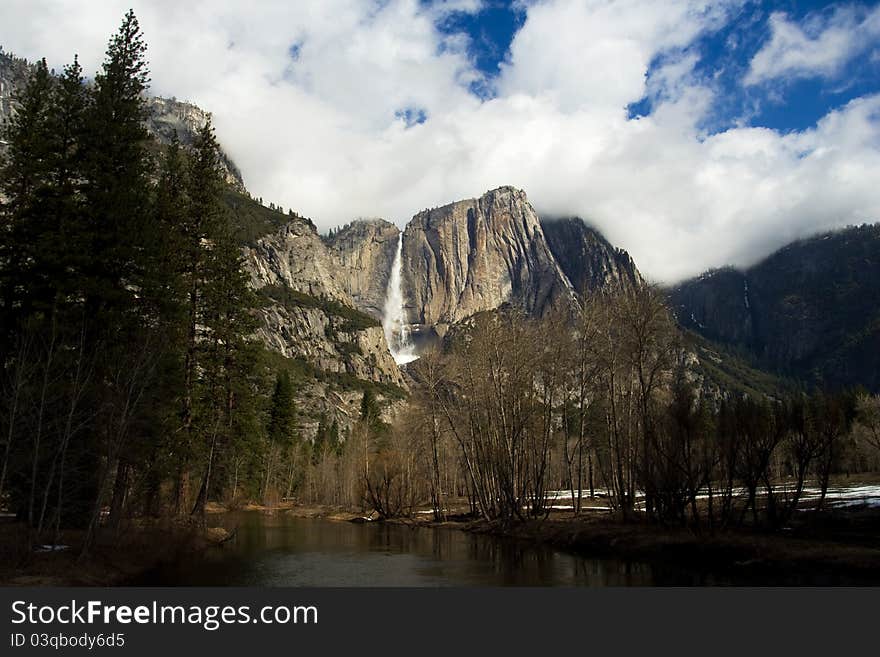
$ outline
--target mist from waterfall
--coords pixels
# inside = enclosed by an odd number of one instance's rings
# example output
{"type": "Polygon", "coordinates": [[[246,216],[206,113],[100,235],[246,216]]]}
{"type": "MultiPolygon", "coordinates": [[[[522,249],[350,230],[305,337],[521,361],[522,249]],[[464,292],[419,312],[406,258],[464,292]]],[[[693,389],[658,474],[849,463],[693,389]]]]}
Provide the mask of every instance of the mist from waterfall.
{"type": "Polygon", "coordinates": [[[411,340],[409,326],[406,320],[404,309],[404,299],[402,289],[402,260],[403,232],[400,232],[387,289],[383,317],[383,327],[386,339],[395,362],[400,365],[415,361],[418,357],[414,352],[414,346],[411,340]]]}

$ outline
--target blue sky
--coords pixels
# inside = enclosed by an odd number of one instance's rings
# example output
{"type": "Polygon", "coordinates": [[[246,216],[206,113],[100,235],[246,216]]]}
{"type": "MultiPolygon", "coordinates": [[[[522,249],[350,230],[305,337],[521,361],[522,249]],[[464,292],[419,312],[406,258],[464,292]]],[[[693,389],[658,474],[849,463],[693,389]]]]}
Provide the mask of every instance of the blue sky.
{"type": "MultiPolygon", "coordinates": [[[[438,28],[442,33],[450,34],[465,33],[469,38],[467,52],[477,69],[490,81],[497,77],[500,72],[500,65],[508,55],[510,45],[516,32],[522,27],[526,16],[525,10],[516,3],[499,0],[488,0],[477,12],[454,12],[441,18],[438,22],[438,28]]],[[[491,97],[491,88],[479,80],[471,86],[472,91],[482,98],[491,97]]]]}
{"type": "Polygon", "coordinates": [[[767,18],[774,12],[784,12],[792,23],[802,24],[809,19],[827,20],[842,6],[849,6],[866,13],[877,3],[851,4],[795,0],[782,0],[771,2],[756,2],[744,6],[731,21],[716,32],[709,33],[694,45],[701,56],[697,71],[708,79],[715,77],[722,93],[713,111],[711,130],[715,131],[739,124],[768,127],[783,131],[802,130],[813,125],[831,110],[844,105],[850,100],[880,91],[880,59],[859,56],[848,60],[831,78],[810,74],[748,87],[742,84],[751,60],[772,37],[767,18]]]}
{"type": "Polygon", "coordinates": [[[220,142],[240,167],[251,193],[311,217],[322,231],[362,216],[381,216],[403,226],[415,212],[511,184],[524,190],[541,216],[580,215],[632,255],[646,276],[669,283],[722,264],[746,266],[795,238],[880,218],[880,3],[724,0],[317,0],[261,0],[256,4],[229,0],[112,0],[86,4],[74,0],[3,0],[0,9],[0,44],[30,60],[43,56],[58,70],[77,52],[87,73],[98,69],[109,36],[132,5],[148,41],[153,93],[190,100],[213,113],[220,142]]]}
{"type": "MultiPolygon", "coordinates": [[[[700,56],[696,73],[719,88],[720,94],[705,127],[711,133],[736,125],[764,126],[786,132],[807,129],[833,109],[844,105],[850,100],[880,91],[880,57],[871,55],[849,59],[831,78],[820,75],[806,75],[749,87],[742,84],[752,58],[772,38],[768,17],[775,12],[782,12],[794,23],[805,23],[809,19],[819,22],[830,20],[836,11],[847,6],[862,16],[878,3],[837,3],[812,0],[749,1],[731,13],[730,21],[697,39],[690,48],[700,56]]],[[[492,97],[491,83],[499,74],[515,34],[523,25],[527,13],[523,3],[500,0],[488,0],[478,12],[455,12],[438,20],[438,28],[447,34],[464,33],[469,36],[468,55],[490,83],[480,79],[471,86],[473,92],[483,98],[492,97]]],[[[629,116],[650,114],[653,103],[649,96],[628,105],[629,116]]],[[[664,58],[660,55],[647,70],[648,77],[655,73],[664,58]]]]}

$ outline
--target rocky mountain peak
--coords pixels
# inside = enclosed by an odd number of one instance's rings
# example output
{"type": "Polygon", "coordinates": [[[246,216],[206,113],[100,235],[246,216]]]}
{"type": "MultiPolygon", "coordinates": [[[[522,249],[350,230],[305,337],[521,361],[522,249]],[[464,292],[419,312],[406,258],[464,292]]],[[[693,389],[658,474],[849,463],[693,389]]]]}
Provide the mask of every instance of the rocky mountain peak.
{"type": "Polygon", "coordinates": [[[494,219],[502,220],[516,214],[522,216],[531,224],[531,218],[537,224],[537,214],[531,206],[525,192],[511,186],[502,186],[495,189],[487,191],[480,197],[455,201],[436,208],[426,209],[414,215],[407,226],[407,230],[413,225],[419,226],[423,228],[435,228],[444,222],[449,222],[450,218],[461,214],[462,210],[466,213],[468,208],[479,206],[483,208],[497,208],[503,212],[489,212],[485,216],[494,219]],[[521,209],[520,213],[515,210],[517,206],[521,209]]]}
{"type": "MultiPolygon", "coordinates": [[[[403,232],[402,271],[403,314],[414,327],[416,339],[442,336],[451,325],[477,313],[511,304],[537,316],[560,304],[570,304],[578,292],[610,287],[625,288],[643,285],[643,279],[628,253],[614,247],[597,231],[578,218],[541,220],[524,191],[511,186],[501,186],[480,196],[421,211],[413,216],[403,232]]],[[[338,282],[360,310],[381,319],[400,229],[384,219],[358,219],[324,239],[336,268],[338,282]]]]}
{"type": "Polygon", "coordinates": [[[509,303],[523,307],[528,313],[541,314],[561,298],[571,298],[571,286],[556,262],[545,240],[537,214],[523,191],[507,186],[488,191],[479,198],[463,200],[417,214],[406,227],[403,238],[404,290],[410,322],[442,335],[450,325],[473,314],[509,303]]]}

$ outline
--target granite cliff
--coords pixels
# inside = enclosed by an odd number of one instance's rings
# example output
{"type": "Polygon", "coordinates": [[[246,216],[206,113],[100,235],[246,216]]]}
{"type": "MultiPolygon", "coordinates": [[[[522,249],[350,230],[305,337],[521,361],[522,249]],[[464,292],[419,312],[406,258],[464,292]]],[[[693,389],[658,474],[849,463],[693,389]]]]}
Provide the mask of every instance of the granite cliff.
{"type": "MultiPolygon", "coordinates": [[[[176,132],[183,147],[191,147],[196,134],[211,115],[194,104],[172,98],[150,97],[147,101],[148,114],[146,120],[146,128],[161,144],[168,144],[176,132]]],[[[220,163],[226,183],[236,191],[245,192],[244,181],[238,168],[226,152],[221,149],[220,163]]]]}
{"type": "Polygon", "coordinates": [[[548,245],[553,255],[577,294],[606,289],[633,289],[645,284],[634,262],[627,252],[611,245],[602,234],[577,217],[553,219],[541,219],[541,226],[548,245]]]}
{"type": "Polygon", "coordinates": [[[382,318],[391,268],[400,230],[394,225],[384,219],[357,219],[326,239],[330,254],[334,262],[336,275],[344,289],[360,310],[378,319],[382,318]]]}
{"type": "Polygon", "coordinates": [[[556,304],[570,304],[573,300],[573,288],[549,248],[536,212],[523,191],[506,186],[485,193],[481,198],[460,201],[418,213],[407,225],[403,238],[403,276],[407,316],[422,331],[431,330],[442,336],[451,325],[474,314],[509,303],[520,307],[530,314],[540,315],[556,304]]]}
{"type": "Polygon", "coordinates": [[[262,325],[259,332],[265,343],[272,349],[289,358],[303,358],[320,371],[347,374],[363,380],[404,386],[402,377],[389,352],[380,323],[356,308],[354,301],[341,283],[334,259],[313,225],[305,219],[293,217],[279,230],[258,239],[254,245],[244,245],[245,265],[254,289],[263,293],[267,303],[261,310],[262,325]]]}
{"type": "MultiPolygon", "coordinates": [[[[523,191],[510,187],[500,187],[473,199],[459,201],[414,215],[403,231],[402,274],[404,313],[419,336],[442,335],[454,324],[477,313],[511,304],[537,316],[556,306],[571,304],[579,292],[611,288],[625,289],[644,284],[642,278],[628,253],[609,244],[600,233],[578,218],[541,220],[523,191]]],[[[399,228],[384,219],[356,220],[325,239],[334,263],[336,280],[360,310],[376,318],[382,317],[399,228]]]]}

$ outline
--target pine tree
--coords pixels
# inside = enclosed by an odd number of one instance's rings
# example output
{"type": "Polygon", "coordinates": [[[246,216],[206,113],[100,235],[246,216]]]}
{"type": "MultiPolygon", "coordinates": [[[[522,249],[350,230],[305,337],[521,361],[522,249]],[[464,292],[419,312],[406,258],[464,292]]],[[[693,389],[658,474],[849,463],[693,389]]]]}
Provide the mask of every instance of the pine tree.
{"type": "Polygon", "coordinates": [[[164,150],[153,216],[156,247],[149,253],[155,260],[148,266],[153,277],[146,292],[157,306],[166,321],[183,322],[183,310],[186,303],[185,260],[181,255],[187,247],[186,232],[189,209],[187,164],[176,131],[170,143],[164,150]]]}
{"type": "Polygon", "coordinates": [[[366,389],[363,394],[360,407],[360,420],[366,423],[371,429],[375,429],[377,424],[381,422],[379,407],[374,394],[370,389],[366,389]]]}
{"type": "Polygon", "coordinates": [[[273,443],[283,445],[290,442],[295,432],[295,419],[294,394],[292,382],[289,373],[282,371],[277,376],[274,391],[272,396],[267,437],[273,443]]]}
{"type": "Polygon", "coordinates": [[[186,244],[184,232],[189,208],[187,190],[187,160],[175,133],[169,145],[163,150],[153,212],[151,217],[155,248],[146,253],[153,261],[146,269],[142,296],[156,318],[155,328],[164,346],[155,385],[147,405],[152,415],[146,424],[152,432],[145,460],[148,468],[144,512],[149,515],[158,514],[159,492],[163,478],[181,473],[181,464],[190,463],[193,445],[189,433],[180,431],[181,397],[184,386],[184,355],[187,344],[187,292],[182,254],[186,244]]]}
{"type": "Polygon", "coordinates": [[[222,185],[219,170],[218,145],[209,120],[198,133],[187,183],[188,206],[182,226],[182,274],[186,292],[187,331],[184,364],[184,390],[182,414],[184,427],[190,432],[194,421],[199,343],[198,327],[204,324],[205,285],[209,275],[207,271],[209,255],[208,246],[215,236],[222,214],[222,208],[219,201],[222,185]]]}
{"type": "Polygon", "coordinates": [[[267,440],[264,475],[261,489],[264,499],[267,494],[272,480],[272,476],[279,457],[293,445],[295,440],[295,414],[293,385],[289,375],[286,371],[282,371],[277,376],[271,403],[268,428],[266,436],[267,440]]]}
{"type": "MultiPolygon", "coordinates": [[[[7,128],[10,157],[0,178],[9,201],[4,209],[2,284],[3,327],[7,330],[0,352],[12,345],[32,345],[30,350],[18,350],[11,363],[15,371],[29,370],[34,373],[29,391],[18,386],[7,435],[7,446],[11,446],[23,396],[32,395],[30,425],[23,418],[21,444],[30,441],[29,473],[18,479],[26,493],[13,503],[26,506],[30,527],[39,533],[49,515],[54,514],[57,532],[63,512],[67,521],[84,517],[88,499],[94,494],[94,463],[83,467],[91,450],[82,441],[87,413],[83,408],[94,359],[94,346],[87,343],[87,322],[81,303],[82,284],[80,258],[84,253],[81,184],[84,175],[82,167],[83,120],[88,98],[77,59],[55,80],[43,60],[37,64],[19,101],[18,112],[7,128]]],[[[0,354],[3,364],[10,362],[5,354],[0,354]]]]}
{"type": "MultiPolygon", "coordinates": [[[[4,432],[0,492],[30,523],[33,541],[39,539],[45,526],[73,523],[87,528],[82,552],[86,555],[102,523],[102,510],[109,504],[108,527],[136,508],[150,514],[158,512],[163,482],[175,474],[181,494],[188,491],[187,474],[198,473],[201,483],[193,513],[201,514],[212,491],[252,469],[252,482],[262,481],[261,467],[244,457],[265,445],[264,371],[257,369],[255,294],[250,290],[234,228],[223,200],[225,185],[220,166],[220,150],[209,121],[200,131],[190,155],[174,139],[160,159],[158,186],[152,183],[144,98],[148,80],[143,39],[135,15],[129,11],[108,46],[106,59],[92,86],[85,85],[77,59],[56,80],[42,61],[36,66],[2,138],[10,144],[0,170],[2,201],[0,231],[0,364],[15,394],[0,400],[4,432]]],[[[276,412],[273,443],[282,451],[293,441],[293,415],[282,433],[276,412]]]]}
{"type": "Polygon", "coordinates": [[[190,223],[189,246],[192,251],[191,304],[204,335],[195,335],[195,327],[191,325],[191,349],[199,363],[201,382],[201,431],[206,452],[203,460],[205,467],[200,490],[193,513],[202,514],[210,489],[211,474],[217,457],[225,455],[236,435],[236,426],[252,424],[254,387],[254,364],[256,360],[252,336],[257,324],[251,311],[257,302],[243,270],[243,261],[228,212],[222,204],[223,179],[220,169],[220,151],[209,120],[199,133],[190,174],[190,223]],[[199,235],[198,246],[193,238],[199,235]]]}
{"type": "MultiPolygon", "coordinates": [[[[44,297],[47,283],[41,264],[42,260],[39,247],[52,227],[48,225],[47,202],[52,186],[51,166],[53,147],[52,107],[53,81],[45,61],[41,60],[36,66],[18,100],[18,110],[5,127],[4,139],[8,144],[8,151],[0,175],[0,191],[8,198],[2,208],[2,227],[0,231],[0,260],[3,264],[0,281],[0,299],[3,331],[14,330],[37,303],[37,290],[41,290],[40,297],[44,297]]],[[[3,335],[5,345],[13,344],[13,334],[3,335]]]]}
{"type": "Polygon", "coordinates": [[[93,305],[129,305],[145,269],[143,250],[151,246],[143,227],[148,213],[149,189],[148,169],[149,163],[145,147],[148,136],[144,123],[146,108],[143,94],[148,89],[149,77],[145,56],[146,47],[134,12],[128,11],[117,33],[111,38],[101,70],[95,77],[93,97],[86,116],[86,137],[85,170],[87,181],[84,190],[89,209],[92,289],[90,293],[93,305]]]}
{"type": "Polygon", "coordinates": [[[93,326],[92,340],[101,345],[95,380],[102,382],[96,393],[99,412],[92,435],[94,453],[102,455],[99,483],[83,551],[86,555],[97,530],[102,505],[113,484],[108,524],[114,527],[121,517],[136,464],[150,452],[150,434],[142,429],[149,411],[144,404],[160,365],[165,346],[157,326],[156,310],[146,292],[150,284],[150,265],[156,260],[152,250],[157,249],[150,205],[152,193],[146,144],[148,137],[144,123],[146,113],[144,96],[149,80],[145,57],[146,47],[134,12],[127,12],[118,31],[110,40],[102,68],[97,74],[85,118],[83,170],[87,258],[84,268],[86,312],[93,326]]]}
{"type": "Polygon", "coordinates": [[[88,101],[88,97],[79,61],[75,56],[73,62],[65,68],[53,91],[53,110],[50,120],[52,136],[52,151],[50,159],[50,172],[53,188],[47,213],[54,229],[40,247],[44,257],[50,264],[46,268],[51,280],[50,286],[64,295],[66,303],[77,303],[82,291],[82,273],[86,248],[82,198],[80,188],[83,177],[84,122],[88,101]]]}

